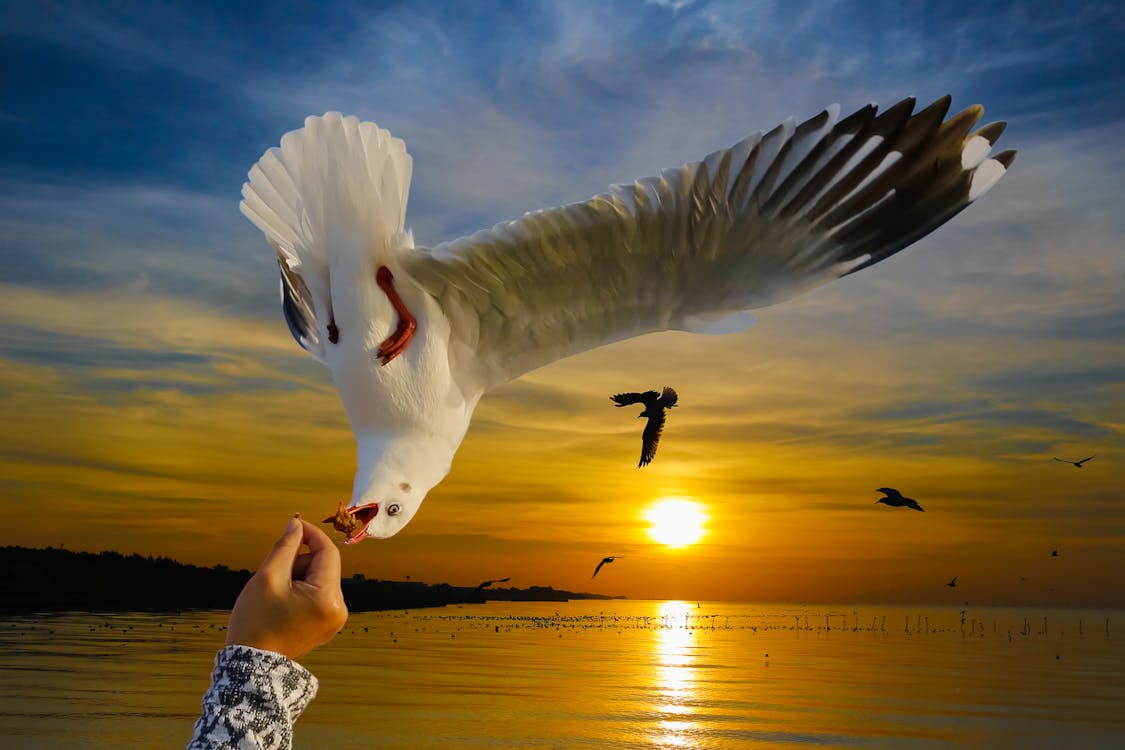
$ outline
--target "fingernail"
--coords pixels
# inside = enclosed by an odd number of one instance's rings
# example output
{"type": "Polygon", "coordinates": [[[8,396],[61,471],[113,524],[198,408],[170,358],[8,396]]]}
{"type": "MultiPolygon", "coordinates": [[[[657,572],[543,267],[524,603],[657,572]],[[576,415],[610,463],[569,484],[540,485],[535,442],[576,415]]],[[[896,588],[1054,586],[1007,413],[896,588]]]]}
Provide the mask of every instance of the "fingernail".
{"type": "Polygon", "coordinates": [[[296,512],[294,515],[294,518],[299,519],[301,518],[300,512],[296,512]]]}
{"type": "Polygon", "coordinates": [[[301,525],[299,521],[296,516],[289,520],[286,530],[285,534],[290,534],[294,533],[300,529],[301,525]]]}

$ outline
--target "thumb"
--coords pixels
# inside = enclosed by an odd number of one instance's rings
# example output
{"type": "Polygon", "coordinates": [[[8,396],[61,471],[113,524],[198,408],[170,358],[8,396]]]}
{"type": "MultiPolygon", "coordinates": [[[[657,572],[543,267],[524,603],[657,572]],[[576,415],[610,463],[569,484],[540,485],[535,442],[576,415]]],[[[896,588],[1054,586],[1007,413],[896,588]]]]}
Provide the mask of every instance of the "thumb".
{"type": "Polygon", "coordinates": [[[275,543],[273,547],[266,557],[259,569],[264,575],[290,578],[301,545],[303,534],[302,524],[297,517],[293,517],[289,521],[284,533],[275,543]]]}

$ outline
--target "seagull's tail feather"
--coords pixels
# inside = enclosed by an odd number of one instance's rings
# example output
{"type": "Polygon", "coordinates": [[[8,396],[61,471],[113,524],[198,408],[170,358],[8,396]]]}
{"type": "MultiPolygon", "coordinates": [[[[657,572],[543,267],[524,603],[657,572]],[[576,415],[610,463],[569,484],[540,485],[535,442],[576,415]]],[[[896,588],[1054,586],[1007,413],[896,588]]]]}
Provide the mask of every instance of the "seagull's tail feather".
{"type": "Polygon", "coordinates": [[[270,148],[249,172],[249,181],[243,185],[241,211],[268,236],[293,271],[305,264],[325,263],[336,232],[350,232],[368,243],[381,239],[392,240],[403,232],[412,162],[403,142],[372,123],[330,112],[320,117],[307,117],[303,128],[289,132],[281,140],[280,147],[270,148]]]}
{"type": "MultiPolygon", "coordinates": [[[[375,125],[331,111],[320,117],[306,117],[304,127],[283,135],[279,147],[270,148],[252,168],[242,191],[241,212],[266,234],[283,266],[283,296],[287,279],[295,275],[306,285],[304,291],[289,285],[290,295],[312,297],[300,300],[316,320],[306,321],[319,330],[322,341],[330,321],[329,270],[336,267],[353,268],[358,256],[378,254],[381,248],[397,248],[410,239],[403,233],[412,162],[403,142],[375,125]]],[[[316,332],[297,327],[311,339],[316,332]]],[[[287,300],[286,315],[293,325],[287,300]]]]}

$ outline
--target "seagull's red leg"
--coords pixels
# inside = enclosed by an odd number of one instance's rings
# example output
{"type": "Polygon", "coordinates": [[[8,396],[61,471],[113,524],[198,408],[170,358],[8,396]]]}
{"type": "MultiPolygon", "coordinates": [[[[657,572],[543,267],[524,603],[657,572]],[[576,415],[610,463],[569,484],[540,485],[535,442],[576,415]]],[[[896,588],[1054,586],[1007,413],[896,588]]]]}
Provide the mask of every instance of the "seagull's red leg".
{"type": "Polygon", "coordinates": [[[379,287],[384,291],[399,317],[394,332],[383,341],[375,354],[381,359],[381,364],[385,365],[404,351],[416,328],[416,321],[394,289],[392,272],[385,266],[380,266],[376,274],[376,280],[379,287]]]}

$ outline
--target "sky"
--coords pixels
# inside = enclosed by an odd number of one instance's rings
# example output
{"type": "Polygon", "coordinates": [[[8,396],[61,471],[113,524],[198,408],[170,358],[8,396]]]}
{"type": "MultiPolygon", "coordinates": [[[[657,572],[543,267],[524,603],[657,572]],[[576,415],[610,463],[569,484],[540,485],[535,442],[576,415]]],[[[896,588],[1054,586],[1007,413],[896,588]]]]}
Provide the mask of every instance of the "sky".
{"type": "Polygon", "coordinates": [[[407,220],[419,245],[434,245],[540,208],[569,203],[702,156],[793,115],[808,118],[835,101],[846,111],[916,95],[921,106],[949,92],[955,112],[979,101],[988,120],[1010,123],[999,145],[1021,154],[993,192],[915,246],[872,268],[758,313],[753,329],[719,338],[667,332],[626,341],[549,365],[485,395],[449,474],[399,536],[342,548],[344,574],[468,585],[491,579],[640,598],[756,601],[1125,606],[1125,31],[1119,4],[808,2],[486,3],[67,3],[14,1],[0,12],[0,543],[165,555],[196,564],[254,568],[293,511],[319,520],[351,493],[355,446],[330,374],[295,345],[279,311],[275,257],[259,231],[237,212],[241,186],[252,163],[306,116],[336,110],[375,122],[405,140],[415,162],[407,220]],[[665,385],[681,394],[652,466],[636,469],[641,424],[606,396],[665,385]],[[697,544],[674,549],[650,539],[644,512],[663,498],[687,498],[706,513],[705,534],[697,544]],[[918,499],[926,513],[874,504],[885,485],[918,499]],[[1081,470],[1052,460],[1095,455],[1081,470]],[[606,554],[623,558],[589,579],[606,554]]]}

